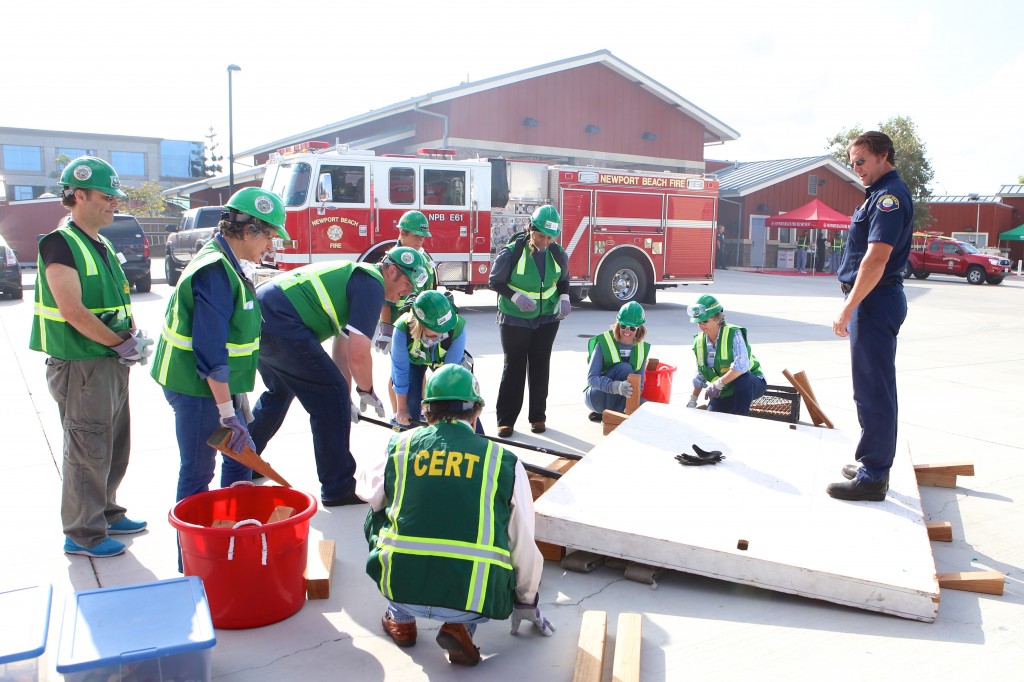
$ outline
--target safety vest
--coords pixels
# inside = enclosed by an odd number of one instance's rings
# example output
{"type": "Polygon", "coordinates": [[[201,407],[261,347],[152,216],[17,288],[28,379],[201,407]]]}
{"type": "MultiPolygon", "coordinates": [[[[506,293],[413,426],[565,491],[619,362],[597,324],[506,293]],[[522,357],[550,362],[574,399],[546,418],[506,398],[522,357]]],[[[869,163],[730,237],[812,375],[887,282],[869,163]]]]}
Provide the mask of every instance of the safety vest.
{"type": "MultiPolygon", "coordinates": [[[[702,333],[695,334],[693,348],[697,360],[698,370],[707,381],[712,382],[724,376],[729,370],[730,366],[734,360],[732,346],[733,334],[737,332],[741,333],[751,365],[749,371],[754,376],[763,377],[759,363],[752,353],[747,337],[747,332],[745,328],[734,325],[726,324],[721,327],[716,344],[714,366],[708,366],[706,358],[706,335],[702,333]]],[[[723,389],[720,397],[730,397],[736,388],[730,382],[723,389]]]]}
{"type": "Polygon", "coordinates": [[[473,434],[472,428],[461,422],[443,422],[391,438],[384,480],[386,508],[368,513],[364,527],[370,550],[365,569],[386,598],[396,602],[436,606],[479,613],[494,619],[506,619],[512,612],[516,583],[508,539],[516,457],[499,445],[473,434]]]}
{"type": "Polygon", "coordinates": [[[514,255],[518,249],[520,255],[511,272],[508,284],[511,289],[534,300],[538,307],[532,312],[522,312],[512,300],[503,296],[499,296],[498,303],[499,310],[504,314],[522,318],[532,318],[555,315],[558,310],[557,284],[561,274],[561,269],[553,257],[553,250],[562,248],[554,242],[550,244],[546,252],[545,276],[541,277],[528,244],[526,233],[519,233],[506,246],[514,255]]]}
{"type": "MultiPolygon", "coordinates": [[[[115,332],[129,329],[131,324],[130,287],[110,241],[101,235],[99,239],[106,247],[105,264],[98,260],[99,255],[84,236],[69,222],[43,238],[51,239],[58,234],[68,243],[75,263],[81,287],[82,304],[94,314],[115,313],[115,317],[107,326],[115,332]]],[[[118,355],[112,348],[96,342],[80,333],[61,314],[48,283],[45,265],[40,252],[37,262],[37,283],[35,289],[34,315],[30,337],[30,349],[43,352],[53,357],[65,360],[91,359],[118,355]]]]}
{"type": "MultiPolygon", "coordinates": [[[[322,342],[341,333],[348,321],[350,305],[347,292],[348,281],[357,269],[371,275],[383,285],[384,281],[377,264],[331,261],[310,264],[277,276],[270,283],[279,287],[295,308],[304,323],[322,342]]],[[[378,307],[383,307],[383,296],[378,307]]]]}
{"type": "MultiPolygon", "coordinates": [[[[437,288],[436,277],[436,264],[425,250],[421,248],[419,251],[426,263],[425,266],[428,274],[428,278],[426,283],[422,290],[432,290],[437,288]]],[[[388,304],[391,310],[391,323],[394,324],[402,314],[402,309],[407,307],[409,296],[405,296],[400,298],[397,302],[389,302],[388,304]]]]}
{"type": "Polygon", "coordinates": [[[807,250],[809,245],[808,242],[808,238],[806,234],[798,238],[797,245],[798,249],[803,250],[807,250]]]}
{"type": "MultiPolygon", "coordinates": [[[[606,372],[614,365],[622,361],[616,340],[612,331],[610,330],[591,338],[588,343],[588,363],[591,361],[595,348],[600,348],[603,358],[602,373],[606,372]]],[[[650,343],[642,341],[635,344],[629,358],[629,364],[634,372],[644,371],[650,348],[650,343]]]]}
{"type": "Polygon", "coordinates": [[[838,252],[842,250],[843,243],[844,241],[841,236],[837,234],[833,241],[832,245],[833,251],[838,252]]]}
{"type": "Polygon", "coordinates": [[[231,287],[234,307],[229,323],[227,343],[229,375],[228,383],[231,394],[246,393],[254,389],[257,368],[259,344],[262,321],[260,307],[251,284],[244,282],[217,241],[213,239],[208,242],[190,262],[183,272],[166,309],[164,323],[152,362],[151,375],[159,384],[175,392],[198,397],[212,397],[212,392],[206,379],[200,377],[193,347],[193,325],[195,305],[191,280],[204,267],[224,267],[231,287]]]}
{"type": "Polygon", "coordinates": [[[454,328],[446,333],[438,344],[434,347],[429,348],[424,345],[420,339],[414,339],[409,330],[409,324],[413,318],[410,311],[401,316],[395,324],[395,328],[403,332],[406,336],[410,364],[423,365],[435,370],[445,364],[445,357],[452,344],[464,331],[466,323],[463,317],[456,315],[456,320],[454,328]]]}

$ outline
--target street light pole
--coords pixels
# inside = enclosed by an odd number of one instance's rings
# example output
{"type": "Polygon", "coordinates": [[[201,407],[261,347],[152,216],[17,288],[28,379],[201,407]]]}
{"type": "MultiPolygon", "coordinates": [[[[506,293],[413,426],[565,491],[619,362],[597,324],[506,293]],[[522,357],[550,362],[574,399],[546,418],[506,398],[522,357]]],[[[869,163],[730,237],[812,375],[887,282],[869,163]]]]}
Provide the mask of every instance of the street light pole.
{"type": "Polygon", "coordinates": [[[233,139],[232,82],[232,72],[241,70],[240,67],[234,64],[227,65],[228,80],[229,108],[228,132],[229,136],[229,196],[234,195],[234,168],[233,139]]]}

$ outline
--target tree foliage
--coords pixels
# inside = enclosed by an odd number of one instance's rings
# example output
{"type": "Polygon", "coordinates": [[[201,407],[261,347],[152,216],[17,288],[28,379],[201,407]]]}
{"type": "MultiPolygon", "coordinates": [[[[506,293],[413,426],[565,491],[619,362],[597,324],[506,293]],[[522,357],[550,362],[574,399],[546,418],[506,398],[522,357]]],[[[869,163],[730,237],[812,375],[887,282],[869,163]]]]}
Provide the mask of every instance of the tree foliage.
{"type": "Polygon", "coordinates": [[[135,187],[124,186],[121,188],[129,197],[119,203],[119,211],[139,217],[150,216],[154,217],[163,215],[165,204],[161,194],[162,188],[157,182],[146,181],[135,187]]]}
{"type": "Polygon", "coordinates": [[[63,188],[59,183],[60,178],[66,165],[72,160],[67,154],[59,154],[54,160],[55,170],[48,174],[48,177],[58,182],[55,184],[47,187],[47,192],[60,196],[63,188]]]}
{"type": "MultiPolygon", "coordinates": [[[[909,117],[895,116],[879,124],[877,129],[892,138],[895,151],[896,166],[900,176],[906,184],[914,200],[914,230],[922,230],[934,221],[928,208],[927,199],[932,195],[928,185],[934,177],[934,172],[928,158],[925,144],[918,135],[915,124],[909,117]]],[[[845,166],[849,165],[848,145],[865,130],[858,124],[851,128],[841,131],[826,140],[829,152],[837,161],[845,166]]]]}
{"type": "Polygon", "coordinates": [[[223,160],[223,155],[217,155],[216,151],[219,144],[216,140],[216,133],[211,125],[208,133],[205,137],[207,141],[204,145],[198,146],[191,160],[191,171],[192,177],[202,178],[207,177],[211,177],[222,172],[222,166],[219,162],[223,160]]]}

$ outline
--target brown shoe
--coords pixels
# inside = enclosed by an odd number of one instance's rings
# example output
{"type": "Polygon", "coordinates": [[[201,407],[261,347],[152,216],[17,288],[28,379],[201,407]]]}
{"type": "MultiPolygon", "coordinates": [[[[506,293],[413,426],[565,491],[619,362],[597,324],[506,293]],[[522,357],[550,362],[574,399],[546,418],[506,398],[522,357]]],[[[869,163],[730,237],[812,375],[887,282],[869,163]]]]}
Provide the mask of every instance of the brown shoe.
{"type": "Polygon", "coordinates": [[[459,665],[474,666],[480,662],[481,658],[479,650],[473,643],[472,638],[464,624],[459,623],[453,624],[444,622],[436,638],[437,643],[448,652],[448,656],[450,663],[459,665]]]}
{"type": "Polygon", "coordinates": [[[512,436],[514,431],[512,426],[498,426],[497,433],[498,437],[504,438],[508,438],[512,436]]]}
{"type": "Polygon", "coordinates": [[[531,431],[534,433],[543,433],[546,429],[545,422],[533,422],[531,425],[531,431]]]}
{"type": "Polygon", "coordinates": [[[393,621],[389,613],[386,613],[381,622],[384,632],[401,648],[411,647],[415,645],[417,636],[417,627],[415,621],[400,623],[393,621]]]}

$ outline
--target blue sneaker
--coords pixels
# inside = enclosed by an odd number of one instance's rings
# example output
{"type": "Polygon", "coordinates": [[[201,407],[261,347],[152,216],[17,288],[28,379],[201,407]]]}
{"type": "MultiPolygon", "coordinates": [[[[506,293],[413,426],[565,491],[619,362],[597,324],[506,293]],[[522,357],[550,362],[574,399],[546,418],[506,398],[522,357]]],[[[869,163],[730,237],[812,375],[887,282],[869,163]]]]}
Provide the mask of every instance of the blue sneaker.
{"type": "Polygon", "coordinates": [[[120,520],[108,526],[108,535],[124,535],[137,533],[147,529],[147,521],[135,521],[125,517],[120,520]]]}
{"type": "Polygon", "coordinates": [[[64,546],[64,552],[68,554],[74,554],[87,556],[98,558],[112,557],[124,553],[126,549],[126,545],[108,537],[94,547],[90,548],[86,548],[79,545],[67,538],[64,546]]]}

